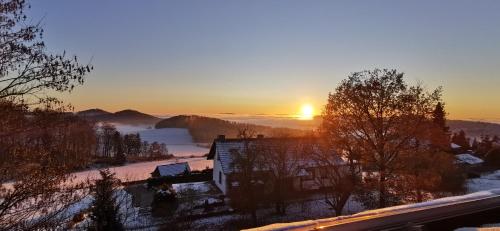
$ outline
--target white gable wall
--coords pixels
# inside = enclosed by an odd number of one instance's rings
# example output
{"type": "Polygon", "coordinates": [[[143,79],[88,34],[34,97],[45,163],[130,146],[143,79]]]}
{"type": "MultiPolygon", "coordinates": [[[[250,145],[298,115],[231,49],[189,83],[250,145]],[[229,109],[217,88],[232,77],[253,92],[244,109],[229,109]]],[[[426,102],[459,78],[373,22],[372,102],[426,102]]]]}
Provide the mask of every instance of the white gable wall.
{"type": "Polygon", "coordinates": [[[227,195],[227,183],[226,176],[223,172],[222,169],[222,165],[219,159],[219,157],[217,153],[216,153],[214,157],[213,174],[213,180],[218,188],[221,190],[224,195],[227,195]],[[220,180],[219,178],[220,175],[220,180]]]}

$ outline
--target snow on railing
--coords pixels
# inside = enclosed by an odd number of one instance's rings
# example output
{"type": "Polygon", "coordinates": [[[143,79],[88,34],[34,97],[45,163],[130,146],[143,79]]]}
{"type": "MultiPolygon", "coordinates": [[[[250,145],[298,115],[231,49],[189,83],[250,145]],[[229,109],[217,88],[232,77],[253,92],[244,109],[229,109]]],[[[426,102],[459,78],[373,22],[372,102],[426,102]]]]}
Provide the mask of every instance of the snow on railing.
{"type": "Polygon", "coordinates": [[[249,231],[281,231],[297,229],[303,229],[319,227],[325,224],[355,218],[369,217],[377,215],[389,215],[427,209],[435,207],[450,205],[458,203],[476,200],[485,199],[492,197],[496,197],[500,196],[500,189],[491,189],[493,190],[482,191],[460,196],[447,197],[419,203],[389,207],[380,209],[369,210],[351,215],[341,216],[329,218],[288,223],[278,223],[246,230],[249,231]]]}

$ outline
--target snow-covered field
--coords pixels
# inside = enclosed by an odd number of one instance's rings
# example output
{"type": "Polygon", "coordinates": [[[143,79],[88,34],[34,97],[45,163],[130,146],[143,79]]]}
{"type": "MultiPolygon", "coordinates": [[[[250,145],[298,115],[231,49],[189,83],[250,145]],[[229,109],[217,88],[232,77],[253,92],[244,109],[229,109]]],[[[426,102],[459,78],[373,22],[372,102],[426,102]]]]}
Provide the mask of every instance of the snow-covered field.
{"type": "Polygon", "coordinates": [[[167,145],[168,151],[176,156],[200,156],[205,154],[209,152],[209,149],[197,146],[197,144],[193,142],[192,138],[187,129],[181,128],[163,128],[161,129],[151,129],[139,131],[139,133],[142,139],[151,143],[152,142],[164,143],[167,145]]]}
{"type": "Polygon", "coordinates": [[[142,140],[150,143],[155,142],[162,143],[166,144],[168,149],[169,153],[173,154],[179,157],[200,156],[205,154],[209,152],[208,148],[201,147],[194,143],[190,134],[188,130],[183,128],[167,128],[155,129],[151,128],[151,125],[135,126],[119,124],[114,124],[118,131],[124,134],[131,133],[139,133],[142,140]]]}
{"type": "MultiPolygon", "coordinates": [[[[115,173],[117,178],[123,181],[131,181],[144,180],[150,177],[150,173],[153,172],[156,166],[161,165],[179,162],[188,162],[191,170],[202,170],[206,168],[212,168],[213,160],[207,160],[204,158],[187,158],[183,159],[174,159],[155,161],[145,162],[130,164],[124,166],[114,167],[110,168],[110,171],[115,173]]],[[[94,170],[90,170],[74,173],[77,182],[83,181],[88,178],[93,179],[99,177],[99,170],[95,169],[94,170]]]]}

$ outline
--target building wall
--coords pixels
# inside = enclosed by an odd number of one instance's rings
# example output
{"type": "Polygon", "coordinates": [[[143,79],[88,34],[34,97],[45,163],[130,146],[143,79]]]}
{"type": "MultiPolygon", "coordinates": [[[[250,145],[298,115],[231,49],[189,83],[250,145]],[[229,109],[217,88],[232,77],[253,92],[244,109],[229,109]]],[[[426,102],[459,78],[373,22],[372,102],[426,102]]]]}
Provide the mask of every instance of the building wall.
{"type": "Polygon", "coordinates": [[[224,195],[227,195],[227,179],[226,175],[222,172],[222,167],[220,161],[218,160],[218,156],[216,153],[214,157],[213,174],[213,180],[218,188],[221,190],[224,195]],[[220,181],[219,179],[219,174],[221,177],[220,181]]]}

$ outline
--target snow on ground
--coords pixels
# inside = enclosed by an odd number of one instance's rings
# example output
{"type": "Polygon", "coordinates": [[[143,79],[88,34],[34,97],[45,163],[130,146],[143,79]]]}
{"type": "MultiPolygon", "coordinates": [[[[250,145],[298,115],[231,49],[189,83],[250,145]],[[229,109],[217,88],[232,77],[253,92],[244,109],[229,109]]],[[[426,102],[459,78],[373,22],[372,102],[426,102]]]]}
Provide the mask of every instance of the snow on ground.
{"type": "Polygon", "coordinates": [[[189,145],[175,144],[167,144],[167,148],[169,153],[173,154],[174,156],[181,157],[202,156],[208,153],[209,151],[210,150],[206,148],[188,144],[189,145]]]}
{"type": "MultiPolygon", "coordinates": [[[[161,165],[174,163],[179,162],[188,162],[191,170],[202,170],[206,168],[212,168],[213,160],[206,160],[206,158],[200,157],[198,158],[174,159],[155,161],[137,163],[129,164],[124,166],[114,167],[110,168],[110,171],[115,173],[117,178],[123,181],[133,181],[144,180],[150,177],[156,166],[161,165]]],[[[86,178],[94,179],[99,177],[99,169],[92,169],[94,170],[89,170],[75,173],[73,174],[76,178],[77,182],[85,181],[86,178]]]]}
{"type": "Polygon", "coordinates": [[[186,183],[172,184],[173,189],[177,192],[179,192],[187,189],[191,189],[199,193],[206,193],[211,190],[211,184],[208,182],[194,182],[192,183],[186,183]]]}
{"type": "Polygon", "coordinates": [[[447,197],[420,203],[404,205],[389,207],[381,209],[369,210],[352,215],[321,219],[313,220],[307,220],[298,222],[286,223],[279,223],[261,227],[249,230],[256,231],[279,230],[286,230],[294,228],[310,228],[320,226],[326,223],[338,221],[346,219],[364,217],[369,217],[382,214],[388,214],[405,212],[422,209],[423,208],[453,204],[459,202],[491,197],[494,196],[498,196],[500,193],[500,188],[495,190],[483,191],[465,195],[461,196],[447,197]]]}
{"type": "Polygon", "coordinates": [[[168,151],[176,156],[193,156],[191,155],[199,156],[203,155],[209,152],[209,149],[197,146],[197,144],[193,142],[192,138],[187,129],[181,128],[164,128],[160,129],[151,129],[138,132],[140,133],[141,139],[147,141],[151,143],[153,142],[164,143],[167,145],[168,151]]]}
{"type": "Polygon", "coordinates": [[[142,140],[150,143],[155,142],[162,143],[166,144],[169,152],[170,153],[180,157],[193,156],[200,156],[205,154],[209,152],[208,148],[201,147],[194,143],[188,129],[182,128],[170,128],[152,129],[150,125],[146,125],[138,126],[118,124],[114,124],[118,131],[124,134],[131,133],[139,133],[142,140]]]}
{"type": "MultiPolygon", "coordinates": [[[[286,230],[294,228],[319,226],[325,222],[331,222],[350,218],[354,218],[368,216],[372,216],[382,214],[405,212],[412,210],[418,210],[427,207],[431,207],[471,200],[500,195],[500,170],[491,173],[485,174],[479,178],[472,179],[468,179],[466,185],[467,183],[468,194],[461,196],[450,197],[442,198],[425,202],[391,207],[380,209],[363,211],[352,215],[321,219],[312,219],[304,217],[303,221],[287,223],[277,223],[262,227],[250,229],[254,231],[271,230],[286,230]]],[[[479,230],[491,230],[484,227],[493,227],[485,224],[482,228],[465,228],[459,229],[460,231],[479,230]]],[[[315,210],[320,207],[320,204],[314,206],[315,210]]]]}
{"type": "Polygon", "coordinates": [[[492,173],[482,175],[480,178],[468,179],[466,183],[467,185],[467,192],[469,193],[487,190],[495,189],[500,188],[500,170],[498,170],[492,173]]]}
{"type": "MultiPolygon", "coordinates": [[[[118,189],[116,192],[116,201],[119,206],[120,217],[123,223],[126,228],[130,228],[141,227],[146,225],[151,225],[155,222],[148,216],[145,216],[140,213],[139,208],[132,205],[132,196],[122,189],[118,189]]],[[[73,205],[67,212],[72,212],[73,216],[80,212],[89,209],[94,199],[91,195],[88,195],[79,202],[73,205]]],[[[80,230],[84,229],[90,225],[91,221],[89,216],[86,216],[84,220],[76,225],[73,229],[76,230],[80,230]]]]}
{"type": "Polygon", "coordinates": [[[486,191],[481,191],[473,193],[460,196],[446,197],[419,203],[404,205],[396,206],[380,209],[370,210],[356,214],[357,215],[373,215],[390,212],[408,211],[409,210],[427,207],[431,207],[441,205],[451,204],[465,201],[478,199],[491,197],[500,195],[500,189],[493,189],[486,191]]]}

